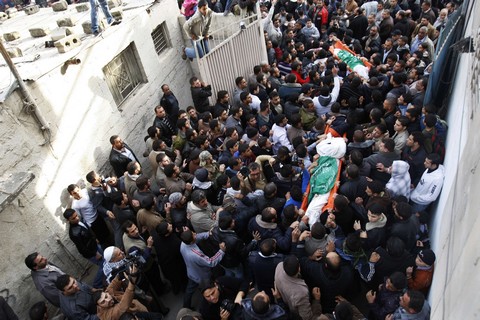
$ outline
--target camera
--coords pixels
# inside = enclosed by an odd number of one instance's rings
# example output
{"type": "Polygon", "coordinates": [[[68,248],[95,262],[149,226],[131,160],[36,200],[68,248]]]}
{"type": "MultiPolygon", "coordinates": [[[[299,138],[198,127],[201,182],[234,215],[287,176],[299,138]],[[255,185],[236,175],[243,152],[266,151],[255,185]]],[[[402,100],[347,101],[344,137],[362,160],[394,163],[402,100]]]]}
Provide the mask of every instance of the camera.
{"type": "Polygon", "coordinates": [[[220,307],[225,310],[231,313],[235,307],[235,303],[232,301],[228,299],[223,299],[225,300],[222,300],[220,307]]]}
{"type": "Polygon", "coordinates": [[[116,267],[112,269],[111,274],[111,279],[115,278],[118,274],[121,280],[125,279],[124,278],[124,273],[129,274],[130,274],[130,267],[133,266],[140,270],[142,266],[146,263],[146,261],[138,250],[134,250],[123,260],[122,261],[123,263],[116,267]]]}
{"type": "Polygon", "coordinates": [[[241,173],[243,177],[247,177],[249,174],[249,170],[247,166],[245,166],[240,169],[240,173],[241,173]]]}
{"type": "Polygon", "coordinates": [[[105,179],[102,175],[101,179],[101,183],[103,184],[107,183],[113,178],[109,177],[106,177],[105,179]]]}

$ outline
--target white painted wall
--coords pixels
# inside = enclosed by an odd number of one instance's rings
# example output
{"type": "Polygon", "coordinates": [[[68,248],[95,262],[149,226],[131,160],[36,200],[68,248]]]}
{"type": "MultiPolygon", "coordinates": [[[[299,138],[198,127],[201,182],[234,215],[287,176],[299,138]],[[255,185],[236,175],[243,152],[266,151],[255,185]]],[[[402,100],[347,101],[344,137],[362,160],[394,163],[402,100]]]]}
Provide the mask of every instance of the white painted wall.
{"type": "Polygon", "coordinates": [[[478,104],[480,95],[478,78],[480,74],[479,65],[480,53],[479,22],[480,5],[478,1],[472,1],[472,9],[467,11],[472,11],[471,19],[467,24],[465,37],[471,36],[475,39],[476,53],[462,53],[455,80],[455,87],[450,99],[450,109],[448,118],[449,130],[447,145],[447,154],[445,164],[447,171],[444,187],[438,204],[432,236],[432,240],[437,257],[435,273],[430,298],[432,309],[431,319],[476,319],[480,317],[480,293],[479,289],[480,281],[480,242],[480,221],[479,216],[480,200],[478,196],[480,188],[480,171],[478,167],[480,160],[479,146],[480,144],[478,104]]]}

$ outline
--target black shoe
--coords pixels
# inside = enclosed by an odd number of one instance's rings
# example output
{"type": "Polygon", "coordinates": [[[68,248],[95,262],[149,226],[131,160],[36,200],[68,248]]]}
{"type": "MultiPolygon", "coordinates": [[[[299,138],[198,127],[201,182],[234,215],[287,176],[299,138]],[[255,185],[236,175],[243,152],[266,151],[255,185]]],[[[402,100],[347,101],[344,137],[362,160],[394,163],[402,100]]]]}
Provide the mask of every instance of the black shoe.
{"type": "Polygon", "coordinates": [[[119,24],[123,21],[121,20],[115,20],[109,25],[114,26],[119,24]]]}
{"type": "Polygon", "coordinates": [[[96,37],[100,35],[100,31],[96,30],[98,31],[94,31],[93,33],[94,37],[96,37]]]}
{"type": "Polygon", "coordinates": [[[184,61],[185,60],[187,59],[186,50],[185,46],[182,46],[182,52],[181,57],[184,61]]]}

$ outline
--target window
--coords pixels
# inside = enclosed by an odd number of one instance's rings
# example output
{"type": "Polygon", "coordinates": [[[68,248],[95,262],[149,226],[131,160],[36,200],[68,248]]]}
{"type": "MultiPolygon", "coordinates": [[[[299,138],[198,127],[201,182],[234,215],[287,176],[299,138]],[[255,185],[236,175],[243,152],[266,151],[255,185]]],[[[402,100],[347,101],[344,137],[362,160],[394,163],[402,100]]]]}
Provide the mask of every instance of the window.
{"type": "Polygon", "coordinates": [[[109,88],[118,107],[141,83],[147,82],[144,79],[142,70],[138,62],[135,46],[133,42],[102,69],[106,77],[109,88]]]}
{"type": "Polygon", "coordinates": [[[158,55],[163,52],[163,51],[169,47],[171,47],[170,42],[168,38],[168,33],[165,21],[155,28],[151,34],[153,42],[154,42],[155,49],[158,55]]]}

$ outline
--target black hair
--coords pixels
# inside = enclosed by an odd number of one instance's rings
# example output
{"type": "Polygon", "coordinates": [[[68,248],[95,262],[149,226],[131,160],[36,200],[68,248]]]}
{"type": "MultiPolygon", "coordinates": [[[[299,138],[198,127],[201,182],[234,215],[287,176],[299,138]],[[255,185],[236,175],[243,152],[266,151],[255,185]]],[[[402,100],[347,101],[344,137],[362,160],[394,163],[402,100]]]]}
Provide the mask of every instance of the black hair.
{"type": "Polygon", "coordinates": [[[293,200],[298,201],[298,202],[302,201],[303,197],[303,193],[301,187],[297,186],[298,185],[294,185],[291,187],[290,194],[293,200]]]}
{"type": "Polygon", "coordinates": [[[91,172],[87,173],[86,178],[87,182],[92,183],[95,181],[95,171],[89,171],[91,172]]]}
{"type": "Polygon", "coordinates": [[[150,194],[146,194],[144,198],[140,201],[140,207],[147,210],[151,210],[155,202],[154,201],[154,195],[149,193],[150,194]]]}
{"type": "Polygon", "coordinates": [[[253,299],[252,300],[252,308],[255,313],[261,315],[265,314],[269,311],[270,307],[270,306],[269,302],[265,299],[265,296],[261,295],[255,295],[253,299]]]}
{"type": "Polygon", "coordinates": [[[402,219],[403,220],[408,220],[412,215],[412,208],[408,203],[402,202],[398,202],[395,208],[396,212],[402,219]]]}
{"type": "Polygon", "coordinates": [[[405,251],[405,243],[400,238],[393,236],[387,240],[386,247],[386,249],[390,256],[398,258],[402,256],[405,251]]]}
{"type": "Polygon", "coordinates": [[[171,178],[173,175],[175,171],[174,168],[175,170],[175,164],[173,163],[171,163],[167,165],[164,168],[164,172],[166,176],[167,177],[171,178]]]}
{"type": "Polygon", "coordinates": [[[194,238],[193,237],[193,233],[190,229],[183,231],[180,235],[180,239],[186,244],[190,244],[192,243],[194,238]]]}
{"type": "Polygon", "coordinates": [[[75,210],[71,208],[68,208],[64,211],[63,216],[66,220],[70,219],[70,218],[75,212],[75,210]]]}
{"type": "Polygon", "coordinates": [[[297,257],[293,255],[288,255],[284,260],[283,264],[283,268],[285,272],[288,276],[294,277],[298,273],[300,264],[299,265],[299,261],[297,257]]]}
{"type": "Polygon", "coordinates": [[[35,267],[37,266],[35,262],[34,261],[37,257],[39,255],[38,252],[34,252],[30,254],[25,258],[25,264],[29,269],[34,270],[35,267]]]}
{"type": "Polygon", "coordinates": [[[222,174],[220,175],[216,178],[216,182],[218,186],[222,186],[222,187],[226,185],[228,181],[228,176],[226,174],[222,174]]]}
{"type": "Polygon", "coordinates": [[[40,301],[36,303],[29,309],[29,316],[30,320],[43,320],[47,311],[47,307],[45,302],[44,301],[40,301]]]}
{"type": "Polygon", "coordinates": [[[441,158],[439,154],[435,153],[431,153],[429,154],[428,154],[426,158],[430,160],[432,163],[433,164],[437,165],[441,164],[441,158]]]}
{"type": "Polygon", "coordinates": [[[260,245],[260,251],[264,256],[268,256],[272,255],[275,251],[276,245],[276,240],[272,238],[268,238],[268,239],[263,240],[260,245]]]}
{"type": "Polygon", "coordinates": [[[407,286],[407,279],[405,274],[401,272],[393,272],[395,273],[391,274],[389,278],[391,282],[395,289],[399,291],[405,289],[407,286]]]}
{"type": "Polygon", "coordinates": [[[412,309],[417,313],[419,313],[423,308],[423,306],[425,302],[425,296],[420,291],[414,290],[407,290],[407,295],[408,295],[410,299],[408,307],[412,309]]]}
{"type": "Polygon", "coordinates": [[[64,275],[60,275],[55,282],[55,285],[58,290],[63,292],[65,287],[69,284],[70,280],[70,275],[66,274],[62,274],[64,275]]]}
{"type": "Polygon", "coordinates": [[[141,190],[145,189],[145,187],[147,187],[149,182],[149,178],[145,175],[141,175],[140,178],[139,176],[135,182],[138,189],[141,190]]]}
{"type": "Polygon", "coordinates": [[[218,221],[218,225],[222,230],[226,230],[229,229],[232,223],[233,219],[232,215],[227,212],[221,212],[223,213],[219,215],[218,221]]]}

